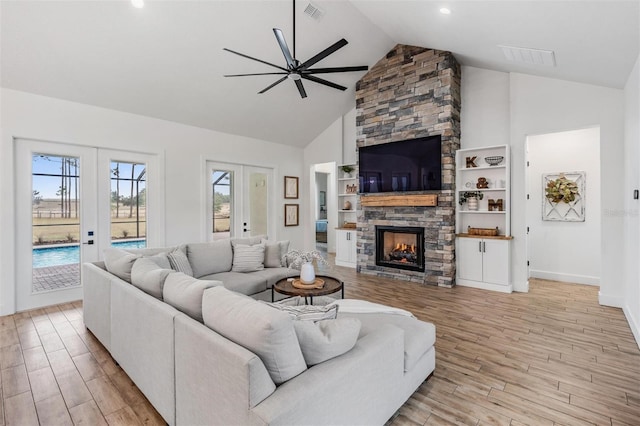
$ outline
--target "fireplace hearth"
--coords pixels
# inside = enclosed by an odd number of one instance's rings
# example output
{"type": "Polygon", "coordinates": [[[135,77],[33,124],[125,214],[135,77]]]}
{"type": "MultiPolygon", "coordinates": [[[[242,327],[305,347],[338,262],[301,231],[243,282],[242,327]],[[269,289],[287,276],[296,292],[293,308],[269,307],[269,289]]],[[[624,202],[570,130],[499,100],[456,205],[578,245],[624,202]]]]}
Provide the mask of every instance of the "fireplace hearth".
{"type": "Polygon", "coordinates": [[[410,270],[423,272],[425,270],[424,255],[424,227],[419,227],[376,226],[376,265],[400,269],[410,270]]]}

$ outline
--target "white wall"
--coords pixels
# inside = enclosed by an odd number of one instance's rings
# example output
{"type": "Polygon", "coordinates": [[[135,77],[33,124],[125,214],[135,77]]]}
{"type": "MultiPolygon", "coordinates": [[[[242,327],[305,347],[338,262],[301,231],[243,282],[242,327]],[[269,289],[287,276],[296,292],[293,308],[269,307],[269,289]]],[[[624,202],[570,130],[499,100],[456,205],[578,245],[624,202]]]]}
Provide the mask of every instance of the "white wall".
{"type": "Polygon", "coordinates": [[[461,148],[472,148],[497,145],[506,145],[510,144],[509,120],[510,122],[509,74],[507,73],[466,66],[462,66],[461,96],[462,100],[461,117],[461,148]]]}
{"type": "Polygon", "coordinates": [[[525,159],[524,144],[527,135],[549,133],[600,125],[601,156],[601,186],[607,189],[600,194],[603,210],[602,219],[601,262],[605,267],[601,270],[600,291],[600,303],[621,307],[623,292],[622,278],[623,262],[619,252],[623,234],[622,218],[614,212],[623,207],[623,189],[621,183],[624,178],[623,165],[624,110],[622,90],[520,74],[510,74],[510,81],[512,165],[512,229],[514,237],[512,249],[514,289],[522,291],[527,289],[526,246],[526,207],[524,163],[525,159]]]}
{"type": "Polygon", "coordinates": [[[640,348],[640,261],[640,200],[635,200],[632,195],[634,190],[640,190],[640,102],[639,98],[640,90],[640,55],[624,89],[625,103],[625,146],[624,211],[624,257],[626,264],[624,270],[624,298],[623,309],[637,342],[640,348]]]}
{"type": "MultiPolygon", "coordinates": [[[[168,246],[184,242],[205,241],[206,199],[205,160],[240,163],[275,168],[275,215],[277,239],[290,239],[292,248],[303,248],[302,229],[308,228],[308,216],[301,215],[299,227],[283,227],[283,175],[304,176],[302,164],[303,153],[301,149],[274,143],[207,130],[175,123],[6,89],[1,90],[2,129],[0,151],[2,166],[0,173],[0,198],[2,205],[0,214],[0,314],[10,314],[13,308],[14,262],[13,250],[14,244],[14,181],[13,159],[13,137],[20,137],[73,144],[163,154],[166,159],[164,173],[166,226],[164,240],[168,246]]],[[[308,192],[301,191],[299,203],[304,206],[309,204],[308,192]]]]}
{"type": "Polygon", "coordinates": [[[530,228],[528,236],[528,256],[531,277],[584,284],[599,285],[601,268],[600,255],[601,236],[600,227],[601,221],[600,188],[600,132],[598,127],[592,128],[533,136],[529,136],[527,140],[529,166],[527,170],[528,178],[527,223],[530,228]],[[544,173],[564,172],[582,171],[586,173],[585,191],[581,194],[585,204],[585,222],[546,221],[542,220],[542,207],[544,196],[542,177],[544,173]]]}
{"type": "Polygon", "coordinates": [[[342,141],[343,147],[342,164],[354,164],[357,162],[356,141],[357,137],[356,122],[356,109],[355,107],[343,116],[342,123],[343,121],[343,137],[342,141]]]}
{"type": "MultiPolygon", "coordinates": [[[[339,162],[342,157],[342,139],[343,135],[342,116],[335,121],[323,132],[304,149],[304,162],[303,166],[305,183],[305,186],[300,186],[307,188],[309,193],[314,193],[315,189],[315,172],[324,170],[316,169],[315,165],[324,163],[335,162],[339,162]]],[[[338,221],[337,207],[337,195],[330,197],[331,187],[336,188],[337,180],[337,176],[334,169],[333,177],[329,177],[327,200],[328,222],[328,250],[335,253],[335,244],[334,231],[338,221]]],[[[315,224],[306,222],[310,224],[303,229],[304,237],[304,249],[311,250],[315,248],[315,224]]],[[[314,212],[308,204],[301,206],[301,214],[308,218],[315,217],[314,212]]]]}

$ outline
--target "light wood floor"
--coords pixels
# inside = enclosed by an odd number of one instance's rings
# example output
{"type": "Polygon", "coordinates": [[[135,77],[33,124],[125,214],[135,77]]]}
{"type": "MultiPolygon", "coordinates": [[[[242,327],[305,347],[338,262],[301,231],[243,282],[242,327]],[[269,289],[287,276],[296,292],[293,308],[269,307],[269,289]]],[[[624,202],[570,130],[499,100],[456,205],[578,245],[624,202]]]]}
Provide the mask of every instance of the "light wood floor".
{"type": "MultiPolygon", "coordinates": [[[[433,323],[437,326],[436,371],[390,420],[389,425],[463,424],[468,425],[587,425],[640,425],[640,353],[621,310],[597,305],[597,287],[533,280],[529,294],[502,294],[461,287],[451,289],[423,287],[416,284],[357,275],[353,270],[335,267],[346,283],[346,297],[365,299],[410,310],[419,318],[433,323]]],[[[124,425],[165,423],[92,335],[83,327],[80,301],[0,318],[0,356],[2,403],[0,417],[2,424],[30,425],[99,424],[124,425]]]]}

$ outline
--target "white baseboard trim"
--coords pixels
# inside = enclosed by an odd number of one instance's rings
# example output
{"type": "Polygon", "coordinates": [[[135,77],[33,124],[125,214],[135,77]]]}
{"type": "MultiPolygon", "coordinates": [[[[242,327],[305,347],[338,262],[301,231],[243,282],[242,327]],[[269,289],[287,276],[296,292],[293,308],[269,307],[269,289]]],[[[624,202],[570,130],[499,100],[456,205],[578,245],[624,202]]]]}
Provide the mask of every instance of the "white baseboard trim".
{"type": "Polygon", "coordinates": [[[628,322],[637,344],[640,349],[640,325],[632,315],[628,305],[623,306],[623,311],[628,322]]]}
{"type": "Polygon", "coordinates": [[[529,280],[526,281],[522,283],[514,283],[513,286],[513,291],[517,292],[528,293],[529,291],[529,280]]]}
{"type": "Polygon", "coordinates": [[[600,305],[610,306],[611,307],[622,308],[624,303],[624,299],[618,296],[615,296],[604,294],[600,291],[598,294],[599,302],[600,305]]]}
{"type": "Polygon", "coordinates": [[[600,277],[589,276],[569,274],[546,271],[543,271],[531,269],[530,272],[530,276],[533,278],[537,278],[556,281],[589,285],[600,286],[600,277]]]}
{"type": "Polygon", "coordinates": [[[510,293],[514,290],[512,285],[501,285],[475,281],[456,278],[456,285],[476,288],[495,291],[506,293],[510,293]]]}

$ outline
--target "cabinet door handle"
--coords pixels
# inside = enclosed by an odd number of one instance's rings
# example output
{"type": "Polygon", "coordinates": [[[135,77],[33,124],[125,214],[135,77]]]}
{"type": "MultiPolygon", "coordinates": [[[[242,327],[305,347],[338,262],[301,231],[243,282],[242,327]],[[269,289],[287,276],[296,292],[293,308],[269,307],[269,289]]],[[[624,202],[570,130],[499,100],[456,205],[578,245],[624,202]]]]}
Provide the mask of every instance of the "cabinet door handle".
{"type": "Polygon", "coordinates": [[[483,242],[479,241],[479,252],[482,252],[482,243],[483,242]]]}
{"type": "Polygon", "coordinates": [[[486,252],[486,242],[483,242],[482,244],[483,246],[483,250],[481,251],[486,252]]]}

